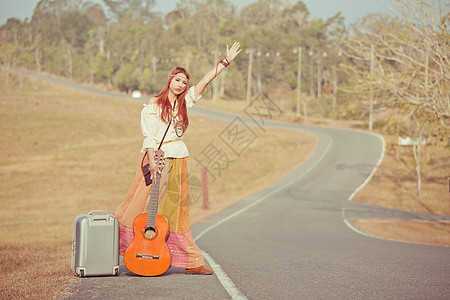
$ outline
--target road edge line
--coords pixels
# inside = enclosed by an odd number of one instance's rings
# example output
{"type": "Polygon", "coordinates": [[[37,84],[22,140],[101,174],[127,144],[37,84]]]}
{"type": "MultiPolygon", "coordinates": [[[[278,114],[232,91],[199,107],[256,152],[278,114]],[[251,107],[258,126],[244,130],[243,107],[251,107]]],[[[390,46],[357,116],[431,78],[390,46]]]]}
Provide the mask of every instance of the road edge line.
{"type": "Polygon", "coordinates": [[[381,140],[382,146],[382,150],[379,158],[376,164],[364,182],[357,188],[355,190],[349,197],[347,202],[344,206],[341,211],[341,217],[345,225],[350,229],[355,232],[364,236],[380,239],[386,240],[386,239],[366,233],[355,226],[345,217],[345,213],[348,202],[352,202],[356,194],[361,191],[364,187],[368,185],[368,184],[375,174],[384,158],[385,154],[386,146],[386,141],[382,135],[371,132],[367,132],[367,133],[377,137],[381,140]]]}
{"type": "MultiPolygon", "coordinates": [[[[228,221],[245,211],[265,200],[269,197],[297,181],[298,177],[290,180],[264,196],[226,217],[213,224],[202,231],[193,239],[195,244],[200,238],[211,230],[228,221]]],[[[223,270],[206,252],[202,250],[197,246],[204,255],[205,258],[211,266],[220,282],[230,296],[234,299],[246,299],[248,298],[233,298],[233,295],[240,295],[244,297],[240,291],[238,290],[233,282],[223,270]],[[229,292],[228,287],[230,290],[229,292]]],[[[316,165],[320,163],[326,155],[333,144],[333,140],[327,137],[328,143],[325,149],[318,159],[310,166],[305,170],[303,174],[307,174],[316,167],[316,165]]]]}

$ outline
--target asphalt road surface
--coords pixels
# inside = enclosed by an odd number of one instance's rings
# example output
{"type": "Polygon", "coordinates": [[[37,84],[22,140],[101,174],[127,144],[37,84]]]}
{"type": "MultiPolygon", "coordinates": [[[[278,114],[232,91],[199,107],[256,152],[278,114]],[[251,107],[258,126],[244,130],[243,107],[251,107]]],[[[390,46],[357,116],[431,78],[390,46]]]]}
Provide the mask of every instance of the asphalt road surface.
{"type": "MultiPolygon", "coordinates": [[[[257,123],[261,132],[267,127],[273,127],[307,131],[318,136],[321,140],[313,156],[297,170],[274,184],[243,199],[200,224],[193,224],[193,235],[215,274],[210,276],[186,275],[182,269],[173,268],[159,277],[142,277],[134,275],[121,266],[120,276],[74,279],[68,290],[71,294],[63,299],[302,299],[450,299],[450,247],[422,245],[385,240],[368,236],[352,227],[350,223],[351,219],[383,217],[405,219],[450,219],[446,217],[410,213],[379,208],[350,201],[357,190],[369,179],[384,153],[383,138],[366,132],[324,128],[307,127],[271,122],[270,114],[256,119],[253,109],[246,117],[239,118],[223,113],[197,108],[192,113],[225,120],[238,125],[257,123]]],[[[57,83],[77,87],[73,84],[57,80],[57,83]]]]}
{"type": "MultiPolygon", "coordinates": [[[[388,216],[389,218],[412,219],[449,219],[445,217],[423,215],[378,208],[349,201],[355,192],[370,177],[383,154],[384,144],[379,136],[360,131],[307,127],[276,123],[268,121],[263,126],[304,130],[318,136],[320,141],[315,153],[302,167],[273,185],[242,200],[202,223],[192,225],[197,245],[202,249],[210,267],[214,268],[215,274],[211,276],[184,275],[183,270],[172,268],[164,275],[154,278],[138,277],[129,272],[122,265],[120,277],[102,277],[81,279],[71,285],[70,289],[73,294],[66,299],[230,299],[450,299],[450,248],[383,240],[358,233],[349,223],[352,219],[388,216]]],[[[227,114],[197,108],[197,114],[234,122],[234,117],[227,114]]],[[[242,118],[243,123],[251,122],[249,118],[242,118]]]]}

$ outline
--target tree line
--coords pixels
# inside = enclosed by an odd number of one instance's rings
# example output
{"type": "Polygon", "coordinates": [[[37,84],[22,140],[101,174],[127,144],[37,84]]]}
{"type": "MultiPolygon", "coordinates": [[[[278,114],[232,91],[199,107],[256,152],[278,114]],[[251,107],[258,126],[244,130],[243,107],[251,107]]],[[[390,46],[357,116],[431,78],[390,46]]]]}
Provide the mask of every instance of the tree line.
{"type": "MultiPolygon", "coordinates": [[[[315,57],[305,57],[312,62],[326,51],[330,54],[326,60],[332,60],[334,30],[345,31],[344,20],[339,14],[325,21],[311,17],[305,4],[300,1],[294,4],[280,0],[260,0],[239,10],[227,0],[210,0],[204,1],[190,0],[180,1],[174,10],[164,15],[154,12],[155,0],[105,0],[101,3],[77,0],[41,0],[37,5],[30,20],[21,21],[11,18],[0,28],[1,62],[9,66],[18,66],[59,75],[70,79],[95,83],[105,83],[108,87],[115,86],[123,91],[129,92],[134,89],[139,89],[147,93],[154,93],[161,87],[170,69],[176,65],[186,66],[193,76],[200,76],[222,58],[224,46],[238,39],[255,57],[253,71],[254,81],[252,95],[260,92],[263,87],[282,81],[291,89],[296,89],[296,55],[291,51],[300,46],[313,52],[315,57]]],[[[232,67],[240,70],[220,82],[221,95],[233,98],[243,98],[246,94],[246,82],[249,51],[246,55],[241,55],[232,67]]],[[[315,66],[312,73],[305,71],[303,89],[315,94],[322,93],[314,78],[317,70],[315,66]]]]}
{"type": "Polygon", "coordinates": [[[259,0],[239,10],[228,0],[185,0],[178,3],[175,9],[166,14],[156,13],[154,0],[105,0],[95,2],[79,0],[40,0],[30,20],[21,21],[11,17],[0,29],[0,62],[7,67],[21,67],[62,76],[72,80],[93,83],[101,83],[128,93],[137,88],[147,94],[155,94],[163,85],[169,71],[176,65],[184,66],[191,72],[193,83],[222,58],[224,46],[238,40],[246,50],[233,64],[233,76],[222,76],[218,79],[213,96],[239,99],[248,98],[263,92],[270,94],[285,105],[284,109],[296,110],[298,118],[308,119],[307,108],[323,117],[354,118],[367,117],[370,130],[374,125],[376,113],[394,107],[399,114],[419,118],[419,112],[438,119],[437,127],[447,129],[449,116],[448,84],[449,80],[448,43],[449,4],[441,0],[386,0],[396,15],[371,15],[347,27],[340,13],[326,20],[312,17],[303,1],[259,0]]]}

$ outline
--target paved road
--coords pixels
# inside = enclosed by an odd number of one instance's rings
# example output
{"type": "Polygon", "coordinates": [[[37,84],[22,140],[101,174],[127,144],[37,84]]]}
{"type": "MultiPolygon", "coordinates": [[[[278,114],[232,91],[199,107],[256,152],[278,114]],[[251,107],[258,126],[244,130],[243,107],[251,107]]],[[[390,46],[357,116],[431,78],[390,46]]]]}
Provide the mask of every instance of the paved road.
{"type": "MultiPolygon", "coordinates": [[[[383,142],[378,136],[358,131],[308,127],[296,127],[320,136],[320,142],[312,158],[300,168],[275,184],[240,201],[204,222],[193,226],[195,240],[216,272],[214,276],[188,276],[182,274],[182,270],[170,269],[168,274],[157,278],[143,278],[133,276],[123,268],[120,276],[116,278],[87,278],[72,286],[73,295],[67,299],[111,298],[156,299],[311,299],[450,299],[450,248],[388,241],[358,234],[347,226],[348,221],[362,216],[366,218],[388,215],[397,218],[409,219],[426,218],[430,216],[383,209],[348,201],[352,194],[368,177],[378,162],[383,148],[383,142]]],[[[227,114],[198,109],[194,112],[233,122],[233,118],[227,114]]],[[[267,122],[265,126],[294,128],[294,125],[267,122]]],[[[432,216],[437,219],[449,219],[444,217],[432,216]]]]}
{"type": "MultiPolygon", "coordinates": [[[[450,248],[446,247],[421,245],[383,240],[359,234],[347,226],[349,220],[361,217],[365,218],[385,216],[409,219],[449,219],[444,217],[394,211],[351,202],[349,198],[370,175],[382,155],[383,141],[375,135],[357,131],[307,127],[265,121],[264,126],[279,127],[303,130],[319,136],[320,142],[314,154],[301,168],[269,187],[245,198],[202,223],[193,225],[194,238],[216,273],[212,276],[200,276],[184,275],[182,270],[173,268],[160,277],[152,278],[134,276],[122,266],[120,276],[77,279],[69,288],[73,294],[64,299],[228,299],[352,299],[450,299],[450,248]]],[[[234,117],[226,114],[197,108],[194,113],[233,122],[234,117]]],[[[242,118],[242,122],[252,122],[247,118],[242,118]]]]}
{"type": "MultiPolygon", "coordinates": [[[[382,240],[357,234],[345,225],[344,220],[356,218],[359,214],[365,217],[380,216],[382,211],[367,205],[360,205],[347,201],[353,192],[370,174],[380,155],[382,141],[377,137],[363,132],[318,128],[307,128],[311,132],[320,136],[321,141],[314,158],[288,177],[277,184],[255,194],[239,203],[240,208],[233,208],[214,217],[209,224],[201,224],[197,244],[224,269],[228,278],[235,284],[229,289],[231,294],[236,293],[251,299],[450,299],[450,248],[444,247],[420,245],[382,240]],[[239,209],[240,213],[217,226],[213,225],[239,209]],[[208,225],[214,227],[208,231],[208,225]]],[[[422,216],[396,212],[397,218],[418,218],[422,216]]]]}

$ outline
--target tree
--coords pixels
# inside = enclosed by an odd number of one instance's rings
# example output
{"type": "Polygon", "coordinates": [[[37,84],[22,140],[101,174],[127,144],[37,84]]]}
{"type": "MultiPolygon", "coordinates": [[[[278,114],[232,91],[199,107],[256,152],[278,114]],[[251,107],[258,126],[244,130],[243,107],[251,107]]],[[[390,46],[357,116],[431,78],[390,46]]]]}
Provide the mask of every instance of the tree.
{"type": "Polygon", "coordinates": [[[310,18],[310,14],[306,6],[302,1],[298,1],[297,3],[292,6],[288,6],[284,8],[275,22],[275,28],[287,34],[293,34],[302,35],[309,26],[310,24],[309,20],[310,18]]]}
{"type": "Polygon", "coordinates": [[[402,20],[386,22],[386,18],[372,20],[366,28],[365,36],[350,37],[343,46],[348,50],[347,54],[354,60],[370,61],[371,46],[375,48],[375,64],[376,72],[372,75],[371,82],[376,86],[391,93],[393,99],[402,104],[411,104],[412,110],[424,110],[434,115],[444,127],[449,128],[450,113],[449,96],[450,68],[449,55],[450,51],[449,36],[446,27],[449,21],[447,13],[437,24],[436,18],[443,14],[435,3],[440,3],[443,7],[448,6],[442,1],[420,1],[400,0],[394,2],[396,11],[402,16],[402,20]]]}
{"type": "Polygon", "coordinates": [[[103,0],[104,4],[108,7],[110,13],[113,17],[113,21],[120,23],[125,20],[136,19],[141,19],[145,23],[151,19],[155,15],[151,12],[155,4],[155,0],[103,0]]]}
{"type": "MultiPolygon", "coordinates": [[[[175,10],[163,17],[152,11],[156,0],[105,0],[100,1],[72,0],[39,0],[30,22],[11,21],[10,26],[0,26],[0,43],[8,42],[16,45],[19,54],[14,57],[15,64],[64,76],[78,81],[105,82],[117,85],[119,81],[123,90],[133,87],[148,87],[148,91],[160,86],[160,81],[176,63],[197,70],[191,74],[193,82],[221,58],[223,45],[239,40],[245,48],[254,50],[254,85],[255,93],[282,81],[285,87],[296,88],[298,61],[292,50],[299,47],[320,51],[329,44],[326,27],[332,26],[329,21],[315,20],[311,23],[306,5],[301,0],[293,4],[286,0],[260,0],[239,11],[229,0],[189,0],[179,1],[175,10]],[[130,74],[131,67],[133,83],[128,82],[122,74],[130,74]]],[[[221,95],[238,98],[246,94],[246,80],[238,76],[230,77],[222,76],[214,85],[214,96],[221,95]]],[[[248,73],[247,56],[239,56],[233,66],[243,78],[248,73]]],[[[291,95],[280,100],[292,106],[291,95]]],[[[307,74],[303,69],[303,75],[308,78],[307,74]]]]}
{"type": "Polygon", "coordinates": [[[119,89],[128,93],[131,91],[129,90],[137,89],[139,85],[137,75],[134,68],[131,64],[125,64],[115,75],[115,80],[119,89]]]}
{"type": "Polygon", "coordinates": [[[450,124],[450,100],[449,96],[450,68],[449,59],[450,47],[447,26],[449,22],[448,4],[441,0],[426,0],[422,1],[402,0],[391,0],[391,8],[400,17],[396,19],[389,17],[373,17],[366,20],[365,26],[355,31],[353,36],[348,36],[342,45],[352,62],[347,67],[359,77],[359,82],[365,82],[364,88],[369,91],[372,99],[376,93],[388,94],[390,98],[386,101],[377,100],[384,107],[393,107],[403,115],[403,120],[408,121],[408,127],[415,126],[415,130],[409,131],[414,135],[414,155],[416,163],[417,185],[416,197],[419,198],[421,181],[420,166],[420,155],[423,138],[430,135],[443,132],[440,128],[448,129],[450,124]]]}

